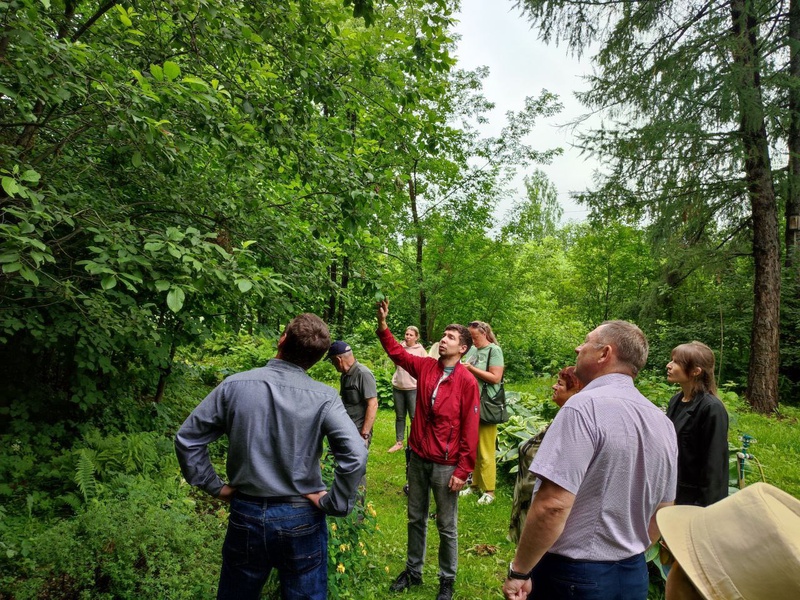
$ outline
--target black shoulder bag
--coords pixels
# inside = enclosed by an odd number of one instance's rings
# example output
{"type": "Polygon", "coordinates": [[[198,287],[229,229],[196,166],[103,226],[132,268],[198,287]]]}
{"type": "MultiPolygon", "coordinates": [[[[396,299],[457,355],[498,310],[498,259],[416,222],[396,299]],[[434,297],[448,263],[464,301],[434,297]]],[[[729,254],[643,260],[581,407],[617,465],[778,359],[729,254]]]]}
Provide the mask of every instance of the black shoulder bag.
{"type": "MultiPolygon", "coordinates": [[[[505,395],[503,380],[501,379],[499,390],[493,397],[489,395],[487,382],[482,382],[480,398],[480,422],[484,424],[499,424],[508,421],[509,417],[506,406],[505,395]]],[[[487,361],[486,369],[488,372],[492,349],[490,346],[487,361]]]]}

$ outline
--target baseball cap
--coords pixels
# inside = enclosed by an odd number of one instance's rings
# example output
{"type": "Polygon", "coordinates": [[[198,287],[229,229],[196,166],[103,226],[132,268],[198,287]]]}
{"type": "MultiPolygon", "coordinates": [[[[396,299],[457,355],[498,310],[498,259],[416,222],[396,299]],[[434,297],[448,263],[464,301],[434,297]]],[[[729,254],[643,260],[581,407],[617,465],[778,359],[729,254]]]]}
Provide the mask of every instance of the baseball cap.
{"type": "Polygon", "coordinates": [[[334,357],[351,351],[351,347],[345,342],[340,340],[336,340],[331,345],[325,360],[328,360],[334,357]]]}

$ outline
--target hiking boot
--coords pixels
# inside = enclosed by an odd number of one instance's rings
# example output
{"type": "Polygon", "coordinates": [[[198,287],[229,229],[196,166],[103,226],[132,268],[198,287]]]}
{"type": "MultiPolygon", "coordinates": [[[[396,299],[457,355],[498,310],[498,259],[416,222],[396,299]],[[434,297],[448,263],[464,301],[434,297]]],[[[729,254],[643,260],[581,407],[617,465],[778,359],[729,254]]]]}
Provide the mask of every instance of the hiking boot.
{"type": "Polygon", "coordinates": [[[437,598],[436,600],[452,600],[453,595],[454,591],[454,579],[449,579],[441,578],[437,598]]]}
{"type": "Polygon", "coordinates": [[[418,586],[422,584],[422,576],[415,574],[411,571],[407,569],[402,572],[399,575],[391,585],[390,587],[390,591],[395,592],[400,592],[413,586],[418,586]]]}

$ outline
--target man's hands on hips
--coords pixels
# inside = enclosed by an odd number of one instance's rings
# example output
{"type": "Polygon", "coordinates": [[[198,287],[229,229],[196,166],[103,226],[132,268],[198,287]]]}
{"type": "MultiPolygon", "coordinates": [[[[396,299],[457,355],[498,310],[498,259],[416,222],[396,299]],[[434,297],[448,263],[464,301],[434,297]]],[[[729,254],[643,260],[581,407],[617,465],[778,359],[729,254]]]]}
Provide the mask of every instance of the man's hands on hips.
{"type": "Polygon", "coordinates": [[[224,484],[218,496],[219,499],[225,502],[230,503],[236,491],[234,488],[226,484],[224,484]]]}
{"type": "Polygon", "coordinates": [[[503,593],[505,598],[509,600],[524,600],[532,590],[532,579],[520,580],[507,578],[503,585],[503,593]]]}
{"type": "Polygon", "coordinates": [[[449,482],[449,488],[451,492],[457,492],[461,490],[465,485],[466,481],[458,478],[452,475],[449,482]]]}
{"type": "Polygon", "coordinates": [[[308,499],[319,509],[320,507],[320,499],[328,493],[327,490],[324,490],[319,492],[304,494],[304,497],[308,499]]]}

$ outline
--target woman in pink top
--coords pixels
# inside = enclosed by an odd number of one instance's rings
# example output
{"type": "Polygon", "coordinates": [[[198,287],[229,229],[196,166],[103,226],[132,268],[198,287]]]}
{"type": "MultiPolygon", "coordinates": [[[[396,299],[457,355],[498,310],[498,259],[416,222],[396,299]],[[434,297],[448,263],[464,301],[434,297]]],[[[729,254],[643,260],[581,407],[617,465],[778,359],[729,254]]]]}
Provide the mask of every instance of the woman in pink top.
{"type": "MultiPolygon", "coordinates": [[[[406,422],[406,413],[413,422],[416,404],[417,381],[406,371],[398,366],[392,379],[394,404],[396,416],[395,426],[396,430],[396,443],[387,451],[392,453],[402,449],[406,422]]],[[[423,357],[427,356],[427,352],[418,340],[420,336],[418,328],[410,325],[405,331],[404,340],[401,344],[408,353],[423,357]]]]}

